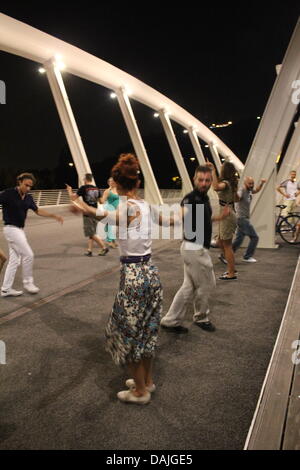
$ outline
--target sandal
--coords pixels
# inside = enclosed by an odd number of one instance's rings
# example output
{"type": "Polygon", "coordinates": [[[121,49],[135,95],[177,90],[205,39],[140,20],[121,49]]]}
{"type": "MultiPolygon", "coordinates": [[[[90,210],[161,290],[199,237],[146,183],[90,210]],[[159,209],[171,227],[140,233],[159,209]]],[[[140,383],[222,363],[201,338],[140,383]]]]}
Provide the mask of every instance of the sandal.
{"type": "Polygon", "coordinates": [[[225,273],[217,279],[227,281],[237,280],[237,276],[230,277],[226,274],[225,273]]]}

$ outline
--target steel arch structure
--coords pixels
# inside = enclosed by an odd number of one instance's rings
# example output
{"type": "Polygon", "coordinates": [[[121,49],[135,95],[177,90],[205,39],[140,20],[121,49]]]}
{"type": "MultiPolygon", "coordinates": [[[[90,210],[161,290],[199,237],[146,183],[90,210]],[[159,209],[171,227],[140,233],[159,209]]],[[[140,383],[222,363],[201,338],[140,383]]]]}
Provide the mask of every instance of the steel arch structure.
{"type": "Polygon", "coordinates": [[[192,186],[172,127],[171,120],[175,121],[187,130],[200,165],[204,160],[199,138],[209,146],[215,164],[219,170],[221,163],[220,156],[233,162],[239,172],[243,171],[244,165],[232,151],[209,129],[201,122],[187,111],[165,96],[136,78],[106,62],[78,48],[4,14],[0,14],[0,49],[7,52],[32,60],[44,66],[77,171],[79,176],[90,171],[89,165],[72,110],[63,82],[59,61],[63,61],[67,72],[105,87],[115,92],[136,153],[139,159],[146,183],[146,198],[153,203],[163,203],[160,194],[130,103],[130,98],[134,99],[147,106],[157,112],[160,118],[174,158],[182,180],[182,185],[185,192],[191,190],[192,186]]]}

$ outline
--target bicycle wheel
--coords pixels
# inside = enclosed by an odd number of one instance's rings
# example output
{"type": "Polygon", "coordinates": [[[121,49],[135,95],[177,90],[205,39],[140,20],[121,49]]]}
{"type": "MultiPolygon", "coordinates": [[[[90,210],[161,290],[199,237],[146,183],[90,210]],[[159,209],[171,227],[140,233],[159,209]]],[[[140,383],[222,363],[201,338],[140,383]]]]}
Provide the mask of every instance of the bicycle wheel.
{"type": "Polygon", "coordinates": [[[280,223],[278,229],[278,231],[281,237],[286,243],[293,244],[300,244],[300,233],[298,233],[298,237],[297,241],[294,241],[296,233],[297,225],[299,225],[300,223],[300,216],[295,214],[296,215],[290,215],[284,218],[280,223]]]}

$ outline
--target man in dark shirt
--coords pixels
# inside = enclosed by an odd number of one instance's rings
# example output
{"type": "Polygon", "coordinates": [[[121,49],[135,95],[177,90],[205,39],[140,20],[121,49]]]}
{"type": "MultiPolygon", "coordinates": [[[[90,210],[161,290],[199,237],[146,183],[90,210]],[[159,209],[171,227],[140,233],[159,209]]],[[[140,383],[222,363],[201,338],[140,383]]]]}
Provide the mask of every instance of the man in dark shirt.
{"type": "Polygon", "coordinates": [[[212,182],[212,174],[210,169],[206,166],[199,166],[196,170],[194,177],[194,183],[195,189],[190,193],[185,196],[181,204],[183,209],[184,225],[184,239],[181,246],[181,253],[184,264],[184,280],[181,287],[175,296],[167,314],[161,319],[161,326],[166,329],[178,333],[187,333],[188,329],[182,325],[186,312],[187,306],[190,301],[194,301],[194,314],[193,319],[196,325],[207,331],[213,331],[216,329],[209,319],[209,300],[216,284],[212,261],[209,252],[212,230],[212,221],[218,221],[229,215],[229,209],[225,206],[222,216],[212,217],[212,212],[208,195],[207,194],[212,182]]]}
{"type": "Polygon", "coordinates": [[[12,296],[20,296],[24,291],[18,291],[12,288],[17,268],[21,263],[23,271],[23,283],[25,290],[33,294],[38,292],[39,288],[34,285],[33,276],[33,260],[34,256],[31,248],[28,243],[24,230],[25,221],[28,209],[33,210],[38,216],[55,218],[58,222],[63,223],[63,218],[37,207],[31,195],[28,194],[35,182],[34,176],[30,173],[23,173],[17,177],[17,186],[14,188],[6,189],[0,193],[0,203],[2,207],[4,226],[3,232],[9,246],[9,261],[5,273],[1,293],[1,297],[12,296]]]}
{"type": "MultiPolygon", "coordinates": [[[[68,193],[72,201],[74,201],[80,197],[81,197],[86,204],[92,207],[97,208],[98,204],[98,200],[100,202],[101,195],[101,191],[96,186],[92,184],[93,180],[93,175],[88,173],[84,178],[84,184],[77,191],[77,193],[73,193],[72,186],[66,185],[68,193]]],[[[88,239],[88,249],[85,255],[88,256],[92,256],[93,240],[99,245],[101,249],[99,253],[100,256],[104,256],[109,250],[105,245],[102,239],[96,234],[98,221],[97,219],[84,214],[83,217],[83,224],[84,234],[88,239]]]]}

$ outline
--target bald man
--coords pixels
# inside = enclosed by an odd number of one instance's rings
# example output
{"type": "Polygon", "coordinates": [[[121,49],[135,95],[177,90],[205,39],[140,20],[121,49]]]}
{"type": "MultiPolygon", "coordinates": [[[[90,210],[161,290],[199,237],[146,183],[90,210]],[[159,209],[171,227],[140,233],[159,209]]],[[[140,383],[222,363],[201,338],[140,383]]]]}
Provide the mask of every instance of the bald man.
{"type": "Polygon", "coordinates": [[[258,193],[266,182],[266,179],[262,179],[259,185],[254,190],[254,182],[253,178],[249,176],[245,178],[243,187],[237,192],[240,199],[235,205],[237,216],[237,228],[236,237],[232,245],[234,252],[241,246],[245,236],[249,236],[250,240],[243,257],[243,261],[253,263],[257,260],[253,257],[259,240],[259,238],[253,226],[250,222],[250,207],[252,199],[252,195],[258,193]]]}

